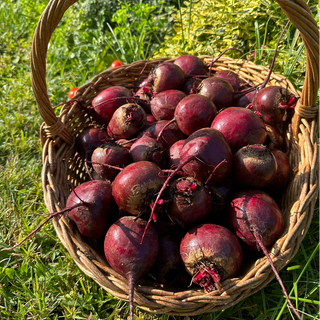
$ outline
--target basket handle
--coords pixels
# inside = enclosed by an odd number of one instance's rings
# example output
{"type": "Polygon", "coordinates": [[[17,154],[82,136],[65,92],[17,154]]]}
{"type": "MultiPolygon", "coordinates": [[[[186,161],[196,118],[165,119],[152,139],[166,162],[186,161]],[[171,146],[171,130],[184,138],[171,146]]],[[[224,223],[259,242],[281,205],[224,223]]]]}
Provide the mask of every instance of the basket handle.
{"type": "Polygon", "coordinates": [[[319,30],[316,22],[312,16],[309,7],[304,0],[276,0],[285,14],[291,22],[300,32],[301,37],[305,46],[307,61],[305,78],[301,96],[297,104],[292,122],[292,129],[295,136],[297,136],[302,117],[303,118],[312,120],[317,117],[318,110],[318,106],[316,105],[317,95],[319,88],[319,30]]]}
{"type": "MultiPolygon", "coordinates": [[[[68,8],[78,0],[51,0],[45,9],[40,18],[34,35],[31,52],[31,82],[40,115],[45,122],[47,135],[53,137],[57,135],[70,145],[74,142],[72,136],[59,117],[55,115],[48,96],[46,80],[46,58],[48,46],[52,34],[68,8]]],[[[307,4],[302,0],[276,0],[286,15],[299,31],[306,48],[307,63],[306,70],[306,74],[301,97],[298,102],[294,118],[292,122],[293,131],[296,135],[299,130],[299,126],[302,118],[312,119],[316,117],[318,109],[316,105],[317,94],[319,87],[319,36],[317,23],[313,18],[307,4]]]]}
{"type": "Polygon", "coordinates": [[[55,114],[50,102],[48,95],[46,80],[46,59],[49,41],[50,41],[52,34],[68,8],[79,0],[50,0],[50,1],[42,14],[40,18],[34,34],[31,51],[31,83],[40,115],[45,123],[47,135],[54,137],[54,136],[58,136],[70,145],[74,142],[72,136],[63,123],[55,114]]]}

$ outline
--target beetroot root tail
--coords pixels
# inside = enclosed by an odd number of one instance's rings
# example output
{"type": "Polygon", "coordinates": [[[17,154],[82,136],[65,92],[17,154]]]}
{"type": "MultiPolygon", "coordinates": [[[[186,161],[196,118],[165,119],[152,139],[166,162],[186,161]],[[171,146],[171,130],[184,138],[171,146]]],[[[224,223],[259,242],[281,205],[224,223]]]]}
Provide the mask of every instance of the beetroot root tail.
{"type": "Polygon", "coordinates": [[[15,245],[11,247],[1,249],[0,252],[5,251],[12,250],[16,248],[22,244],[33,235],[37,232],[48,222],[53,218],[58,215],[62,214],[75,208],[83,205],[84,204],[80,203],[73,206],[65,209],[61,211],[50,214],[48,218],[45,220],[37,227],[23,239],[15,245]]]}
{"type": "Polygon", "coordinates": [[[287,301],[289,305],[299,320],[301,318],[299,314],[293,305],[285,288],[281,278],[278,273],[270,256],[268,251],[264,245],[263,245],[261,237],[256,231],[253,231],[254,236],[259,246],[260,247],[267,258],[274,273],[281,287],[287,301]]]}

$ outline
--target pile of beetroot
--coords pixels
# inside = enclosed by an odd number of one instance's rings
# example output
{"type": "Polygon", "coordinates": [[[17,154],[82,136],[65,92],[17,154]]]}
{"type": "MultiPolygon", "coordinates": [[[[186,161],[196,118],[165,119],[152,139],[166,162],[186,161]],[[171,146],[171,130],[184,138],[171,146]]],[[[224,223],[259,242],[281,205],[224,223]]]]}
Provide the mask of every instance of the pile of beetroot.
{"type": "Polygon", "coordinates": [[[209,66],[195,56],[185,54],[171,63],[159,64],[145,80],[130,87],[112,86],[99,93],[93,100],[89,110],[90,117],[98,124],[93,128],[84,129],[76,138],[76,146],[79,154],[83,157],[90,180],[72,190],[67,202],[68,215],[77,225],[82,235],[93,238],[104,238],[104,250],[106,258],[112,268],[128,279],[132,318],[133,289],[139,278],[145,276],[161,284],[189,287],[190,282],[200,285],[207,292],[223,289],[220,281],[236,276],[242,266],[243,252],[262,250],[268,256],[267,247],[272,245],[280,236],[284,227],[282,215],[276,201],[288,183],[290,172],[287,147],[283,129],[291,118],[296,99],[288,90],[277,86],[266,87],[263,83],[259,88],[244,82],[234,72],[222,70],[212,75],[209,66]]]}
{"type": "Polygon", "coordinates": [[[187,288],[192,282],[204,288],[206,292],[223,289],[222,280],[237,276],[247,252],[262,251],[269,257],[267,248],[277,240],[283,231],[284,223],[281,212],[276,202],[289,181],[290,171],[288,157],[289,149],[285,141],[285,127],[289,122],[297,99],[286,89],[275,86],[254,86],[241,80],[236,73],[224,70],[212,74],[211,67],[195,56],[185,54],[171,63],[162,63],[142,82],[138,80],[130,87],[112,86],[99,93],[93,100],[87,112],[96,125],[81,132],[76,139],[76,147],[85,164],[89,180],[72,189],[64,211],[75,223],[83,236],[103,240],[105,257],[113,269],[129,280],[130,315],[133,320],[133,291],[138,279],[144,276],[160,284],[187,288]]]}

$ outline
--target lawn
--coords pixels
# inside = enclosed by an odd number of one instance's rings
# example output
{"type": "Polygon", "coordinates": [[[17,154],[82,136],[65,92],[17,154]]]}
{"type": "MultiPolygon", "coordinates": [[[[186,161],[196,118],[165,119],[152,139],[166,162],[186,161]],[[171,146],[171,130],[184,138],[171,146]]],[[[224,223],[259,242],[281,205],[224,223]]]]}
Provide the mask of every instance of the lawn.
{"type": "MultiPolygon", "coordinates": [[[[39,130],[42,120],[37,109],[31,86],[30,75],[30,48],[35,27],[47,1],[29,0],[1,0],[0,5],[0,196],[0,249],[16,243],[29,233],[46,218],[48,213],[44,205],[41,184],[41,152],[39,130]]],[[[155,4],[154,9],[141,4],[135,16],[131,17],[130,25],[140,32],[141,37],[135,37],[129,32],[124,18],[132,9],[129,4],[121,6],[110,1],[85,0],[69,9],[50,44],[47,60],[47,75],[48,91],[53,106],[67,100],[68,92],[71,88],[84,84],[96,74],[109,67],[112,61],[119,58],[127,63],[141,59],[146,59],[162,46],[164,33],[169,36],[174,34],[172,12],[179,12],[179,6],[172,0],[169,7],[157,1],[149,1],[150,5],[155,4]]],[[[58,239],[52,224],[48,223],[36,234],[16,250],[0,252],[0,320],[41,319],[128,319],[128,304],[113,297],[104,291],[92,280],[80,271],[58,239]]],[[[312,224],[295,257],[280,273],[287,291],[304,319],[319,319],[319,208],[317,204],[312,224]]],[[[196,317],[192,319],[269,319],[273,320],[294,318],[286,305],[285,299],[278,282],[274,280],[259,292],[230,308],[222,311],[196,317]]],[[[151,314],[135,308],[136,319],[180,319],[172,316],[151,314]]],[[[300,85],[302,71],[292,75],[300,85]]],[[[298,60],[305,59],[303,48],[297,54],[298,60]]],[[[293,53],[293,48],[289,45],[281,51],[293,53]]]]}

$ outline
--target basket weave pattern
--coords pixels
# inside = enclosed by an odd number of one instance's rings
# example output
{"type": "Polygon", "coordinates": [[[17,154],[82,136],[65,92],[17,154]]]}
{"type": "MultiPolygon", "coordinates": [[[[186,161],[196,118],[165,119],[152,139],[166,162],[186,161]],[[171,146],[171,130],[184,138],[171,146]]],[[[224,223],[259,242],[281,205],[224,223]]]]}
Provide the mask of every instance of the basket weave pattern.
{"type": "MultiPolygon", "coordinates": [[[[75,97],[76,101],[66,104],[58,117],[54,113],[47,93],[46,78],[46,56],[48,44],[52,34],[65,12],[76,0],[51,0],[41,17],[34,36],[31,59],[32,85],[40,114],[44,121],[40,131],[43,156],[42,182],[45,204],[50,213],[64,209],[70,191],[69,184],[77,185],[87,179],[83,164],[74,147],[75,136],[83,129],[93,125],[84,109],[79,103],[85,106],[102,90],[113,85],[131,85],[140,73],[145,66],[141,79],[146,78],[151,70],[158,64],[165,61],[175,61],[166,58],[149,61],[140,61],[103,72],[95,77],[88,83],[79,88],[75,97]]],[[[295,140],[290,156],[292,172],[291,182],[282,198],[281,207],[285,222],[285,229],[282,235],[270,250],[270,254],[277,269],[283,268],[295,255],[311,223],[315,203],[318,192],[318,158],[317,139],[318,125],[317,118],[318,108],[315,104],[319,85],[319,40],[317,24],[312,17],[308,7],[303,0],[277,0],[281,7],[292,23],[300,30],[303,41],[306,47],[307,65],[305,80],[302,93],[296,91],[293,85],[281,75],[272,74],[269,85],[278,85],[289,88],[294,94],[300,97],[292,123],[295,140]]],[[[273,279],[274,275],[266,258],[259,259],[236,278],[222,281],[223,293],[216,291],[205,294],[201,288],[181,289],[163,286],[143,280],[135,287],[134,304],[149,312],[177,315],[194,315],[221,310],[229,307],[258,291],[273,279]]],[[[82,237],[73,223],[64,215],[53,219],[55,229],[60,240],[67,249],[80,269],[116,298],[128,300],[128,281],[112,269],[94,242],[89,242],[82,237]]],[[[229,69],[236,72],[244,80],[258,84],[263,82],[269,70],[265,67],[256,65],[251,62],[223,57],[214,65],[213,70],[229,69]]],[[[211,61],[212,57],[202,55],[201,59],[207,63],[211,61]]]]}

